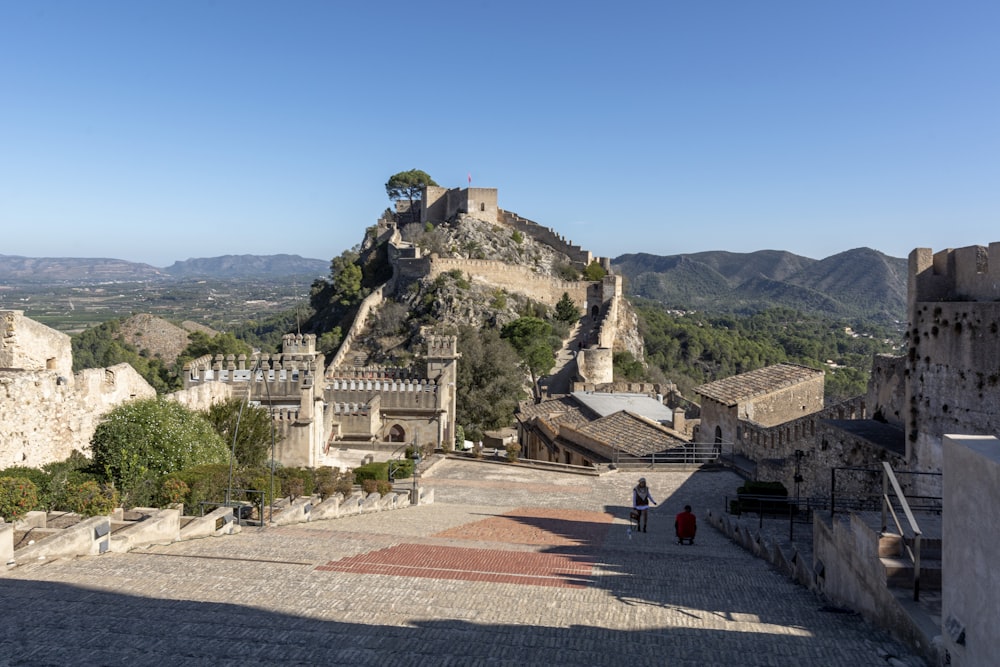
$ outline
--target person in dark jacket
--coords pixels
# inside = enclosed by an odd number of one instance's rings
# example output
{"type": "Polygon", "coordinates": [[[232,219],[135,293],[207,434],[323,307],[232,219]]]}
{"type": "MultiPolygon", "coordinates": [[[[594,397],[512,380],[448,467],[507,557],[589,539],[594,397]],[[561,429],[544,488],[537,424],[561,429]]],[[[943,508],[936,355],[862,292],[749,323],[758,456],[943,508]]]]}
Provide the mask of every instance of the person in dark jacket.
{"type": "Polygon", "coordinates": [[[687,541],[688,545],[693,543],[697,528],[695,515],[692,513],[690,505],[686,505],[683,511],[677,514],[675,518],[675,530],[679,545],[687,541]]]}
{"type": "Polygon", "coordinates": [[[642,532],[647,532],[648,512],[649,506],[657,504],[651,495],[646,483],[645,478],[640,478],[637,485],[633,490],[633,509],[638,512],[637,529],[642,532]]]}

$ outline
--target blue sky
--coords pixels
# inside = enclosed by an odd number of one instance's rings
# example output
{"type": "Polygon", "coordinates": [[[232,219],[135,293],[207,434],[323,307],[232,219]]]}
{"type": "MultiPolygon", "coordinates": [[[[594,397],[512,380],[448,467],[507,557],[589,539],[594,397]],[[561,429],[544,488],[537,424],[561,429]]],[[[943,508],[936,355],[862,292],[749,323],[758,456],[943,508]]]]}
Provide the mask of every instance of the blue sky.
{"type": "Polygon", "coordinates": [[[109,1],[0,2],[0,255],[113,257],[163,266],[195,256],[290,253],[326,260],[355,245],[388,204],[383,183],[398,170],[424,169],[443,187],[498,187],[500,206],[552,228],[599,255],[781,249],[818,259],[864,245],[903,258],[915,247],[946,248],[1000,240],[1000,3],[909,0],[576,2],[501,0],[399,2],[109,1]]]}

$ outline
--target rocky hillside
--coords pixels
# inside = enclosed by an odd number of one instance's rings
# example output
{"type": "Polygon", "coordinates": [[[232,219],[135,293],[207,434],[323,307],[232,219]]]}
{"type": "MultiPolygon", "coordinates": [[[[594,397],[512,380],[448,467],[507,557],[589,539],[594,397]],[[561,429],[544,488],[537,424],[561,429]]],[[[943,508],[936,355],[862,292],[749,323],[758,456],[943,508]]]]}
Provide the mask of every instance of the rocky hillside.
{"type": "Polygon", "coordinates": [[[136,314],[122,321],[121,332],[123,340],[149,356],[162,359],[168,365],[173,363],[190,342],[188,336],[192,331],[200,331],[214,337],[218,333],[210,328],[191,321],[185,321],[179,326],[161,318],[146,314],[136,314]]]}
{"type": "Polygon", "coordinates": [[[905,320],[907,270],[907,260],[890,257],[869,248],[860,248],[840,253],[822,260],[816,260],[781,251],[762,251],[751,253],[710,252],[668,256],[641,254],[623,255],[613,260],[613,267],[625,277],[627,294],[657,301],[669,307],[690,310],[753,312],[777,306],[784,306],[805,312],[834,316],[871,318],[882,321],[905,320]]]}
{"type": "MultiPolygon", "coordinates": [[[[457,331],[459,326],[467,325],[478,329],[491,328],[498,329],[524,315],[544,315],[548,308],[513,290],[505,290],[477,282],[474,276],[455,271],[409,285],[402,293],[387,301],[369,321],[367,330],[352,348],[352,354],[367,358],[369,363],[391,364],[405,361],[417,350],[423,327],[431,326],[441,331],[457,331]]],[[[573,268],[570,258],[548,246],[521,235],[511,228],[464,215],[451,222],[438,225],[429,230],[413,223],[402,230],[403,239],[441,257],[499,260],[509,264],[526,267],[534,273],[562,279],[579,277],[579,271],[573,268]]],[[[643,359],[641,339],[636,329],[634,336],[623,336],[636,358],[643,359]]],[[[637,321],[630,308],[623,315],[634,329],[637,321]]]]}

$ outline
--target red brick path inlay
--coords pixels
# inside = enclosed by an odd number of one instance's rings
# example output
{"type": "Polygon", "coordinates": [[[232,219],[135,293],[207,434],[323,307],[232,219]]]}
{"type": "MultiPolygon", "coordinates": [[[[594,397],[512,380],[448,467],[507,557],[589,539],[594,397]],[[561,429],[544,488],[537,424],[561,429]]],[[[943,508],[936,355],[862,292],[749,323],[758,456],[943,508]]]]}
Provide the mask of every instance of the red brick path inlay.
{"type": "Polygon", "coordinates": [[[462,525],[437,533],[435,537],[545,546],[582,546],[600,544],[605,539],[613,518],[610,514],[600,512],[526,507],[513,510],[501,515],[462,525]]]}
{"type": "Polygon", "coordinates": [[[594,562],[557,554],[405,544],[329,562],[315,570],[404,576],[575,588],[587,587],[594,562]]]}

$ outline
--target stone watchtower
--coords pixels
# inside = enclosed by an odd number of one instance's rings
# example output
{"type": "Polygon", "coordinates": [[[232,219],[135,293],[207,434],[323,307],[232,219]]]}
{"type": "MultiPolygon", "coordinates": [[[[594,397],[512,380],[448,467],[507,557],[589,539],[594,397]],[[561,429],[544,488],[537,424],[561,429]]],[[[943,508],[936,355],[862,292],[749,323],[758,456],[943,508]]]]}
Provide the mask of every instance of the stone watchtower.
{"type": "Polygon", "coordinates": [[[438,384],[438,407],[439,415],[445,418],[439,420],[438,447],[445,443],[454,444],[456,429],[456,395],[457,361],[461,356],[457,351],[457,337],[449,335],[429,336],[427,343],[427,379],[438,384]]]}

